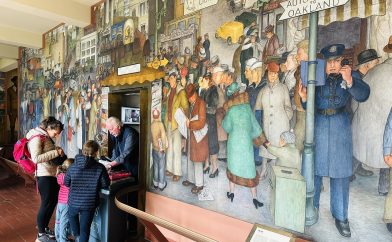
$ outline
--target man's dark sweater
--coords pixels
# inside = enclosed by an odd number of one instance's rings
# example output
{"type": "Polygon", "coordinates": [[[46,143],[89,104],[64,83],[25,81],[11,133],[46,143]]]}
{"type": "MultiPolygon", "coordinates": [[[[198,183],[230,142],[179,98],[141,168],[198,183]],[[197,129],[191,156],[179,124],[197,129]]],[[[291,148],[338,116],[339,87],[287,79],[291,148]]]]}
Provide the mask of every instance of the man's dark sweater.
{"type": "Polygon", "coordinates": [[[115,161],[120,164],[122,164],[127,171],[131,172],[132,176],[136,178],[138,174],[139,146],[139,133],[135,129],[130,126],[124,125],[121,129],[121,133],[116,137],[110,134],[109,136],[112,148],[112,155],[111,160],[115,161]]]}
{"type": "Polygon", "coordinates": [[[68,202],[68,204],[70,207],[88,210],[95,209],[99,204],[99,192],[101,188],[107,188],[110,184],[109,176],[104,166],[96,161],[94,158],[81,155],[77,155],[75,158],[75,162],[68,170],[64,179],[64,185],[70,188],[68,202]]]}

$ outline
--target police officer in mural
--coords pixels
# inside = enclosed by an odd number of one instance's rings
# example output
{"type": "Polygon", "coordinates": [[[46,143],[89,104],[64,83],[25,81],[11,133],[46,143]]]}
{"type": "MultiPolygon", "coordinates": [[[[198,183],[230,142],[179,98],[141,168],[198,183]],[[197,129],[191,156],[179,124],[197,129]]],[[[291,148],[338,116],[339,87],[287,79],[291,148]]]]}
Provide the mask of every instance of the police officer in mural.
{"type": "MultiPolygon", "coordinates": [[[[330,177],[331,207],[330,205],[331,212],[335,220],[335,224],[340,234],[345,237],[350,237],[351,233],[348,218],[349,188],[349,180],[352,173],[352,137],[350,121],[348,114],[345,110],[345,106],[348,101],[350,96],[355,100],[359,102],[366,101],[370,93],[370,88],[363,80],[356,76],[352,75],[351,67],[343,61],[343,53],[346,47],[342,44],[333,44],[322,49],[321,53],[326,61],[326,80],[324,86],[316,86],[315,101],[315,185],[314,205],[318,210],[319,206],[322,179],[324,177],[330,177]]],[[[304,107],[306,107],[307,95],[306,88],[300,84],[300,89],[299,93],[304,107]]]]}

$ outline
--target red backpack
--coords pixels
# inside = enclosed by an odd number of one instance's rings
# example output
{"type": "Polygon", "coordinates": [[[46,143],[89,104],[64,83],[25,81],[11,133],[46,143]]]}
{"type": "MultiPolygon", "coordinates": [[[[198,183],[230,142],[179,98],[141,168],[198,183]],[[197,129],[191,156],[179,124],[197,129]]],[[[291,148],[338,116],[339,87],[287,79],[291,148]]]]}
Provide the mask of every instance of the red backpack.
{"type": "Polygon", "coordinates": [[[28,174],[32,174],[34,173],[36,169],[36,165],[31,159],[31,155],[29,151],[27,146],[28,142],[34,138],[39,137],[40,137],[41,141],[42,141],[46,138],[44,135],[38,134],[33,136],[29,138],[31,139],[23,138],[19,140],[15,143],[13,152],[13,156],[15,160],[24,171],[28,174]]]}

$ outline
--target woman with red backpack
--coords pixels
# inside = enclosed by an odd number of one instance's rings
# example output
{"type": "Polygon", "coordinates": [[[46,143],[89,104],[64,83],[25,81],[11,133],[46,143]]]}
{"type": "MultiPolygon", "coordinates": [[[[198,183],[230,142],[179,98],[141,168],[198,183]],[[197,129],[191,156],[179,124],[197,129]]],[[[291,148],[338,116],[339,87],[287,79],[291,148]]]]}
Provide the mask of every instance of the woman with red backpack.
{"type": "Polygon", "coordinates": [[[53,231],[49,229],[48,225],[57,203],[59,188],[56,177],[57,166],[63,162],[66,158],[66,157],[62,148],[56,146],[54,140],[63,130],[63,124],[58,120],[53,117],[48,117],[41,122],[39,126],[31,130],[26,134],[26,138],[29,139],[28,145],[28,149],[31,155],[31,160],[38,166],[35,173],[37,180],[37,185],[41,200],[41,204],[37,215],[38,235],[36,241],[37,242],[49,241],[55,238],[53,231]]]}

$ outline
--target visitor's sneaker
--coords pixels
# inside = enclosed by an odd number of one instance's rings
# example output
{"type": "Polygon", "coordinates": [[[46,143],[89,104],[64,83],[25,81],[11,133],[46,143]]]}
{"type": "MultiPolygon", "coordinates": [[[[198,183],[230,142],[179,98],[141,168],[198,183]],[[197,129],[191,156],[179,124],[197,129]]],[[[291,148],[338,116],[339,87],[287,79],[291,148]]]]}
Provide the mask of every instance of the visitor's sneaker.
{"type": "Polygon", "coordinates": [[[36,242],[51,242],[51,239],[45,234],[39,235],[38,233],[37,238],[35,241],[36,242]]]}
{"type": "Polygon", "coordinates": [[[45,228],[45,233],[48,237],[51,241],[52,240],[55,239],[55,235],[54,231],[48,228],[45,228]]]}

